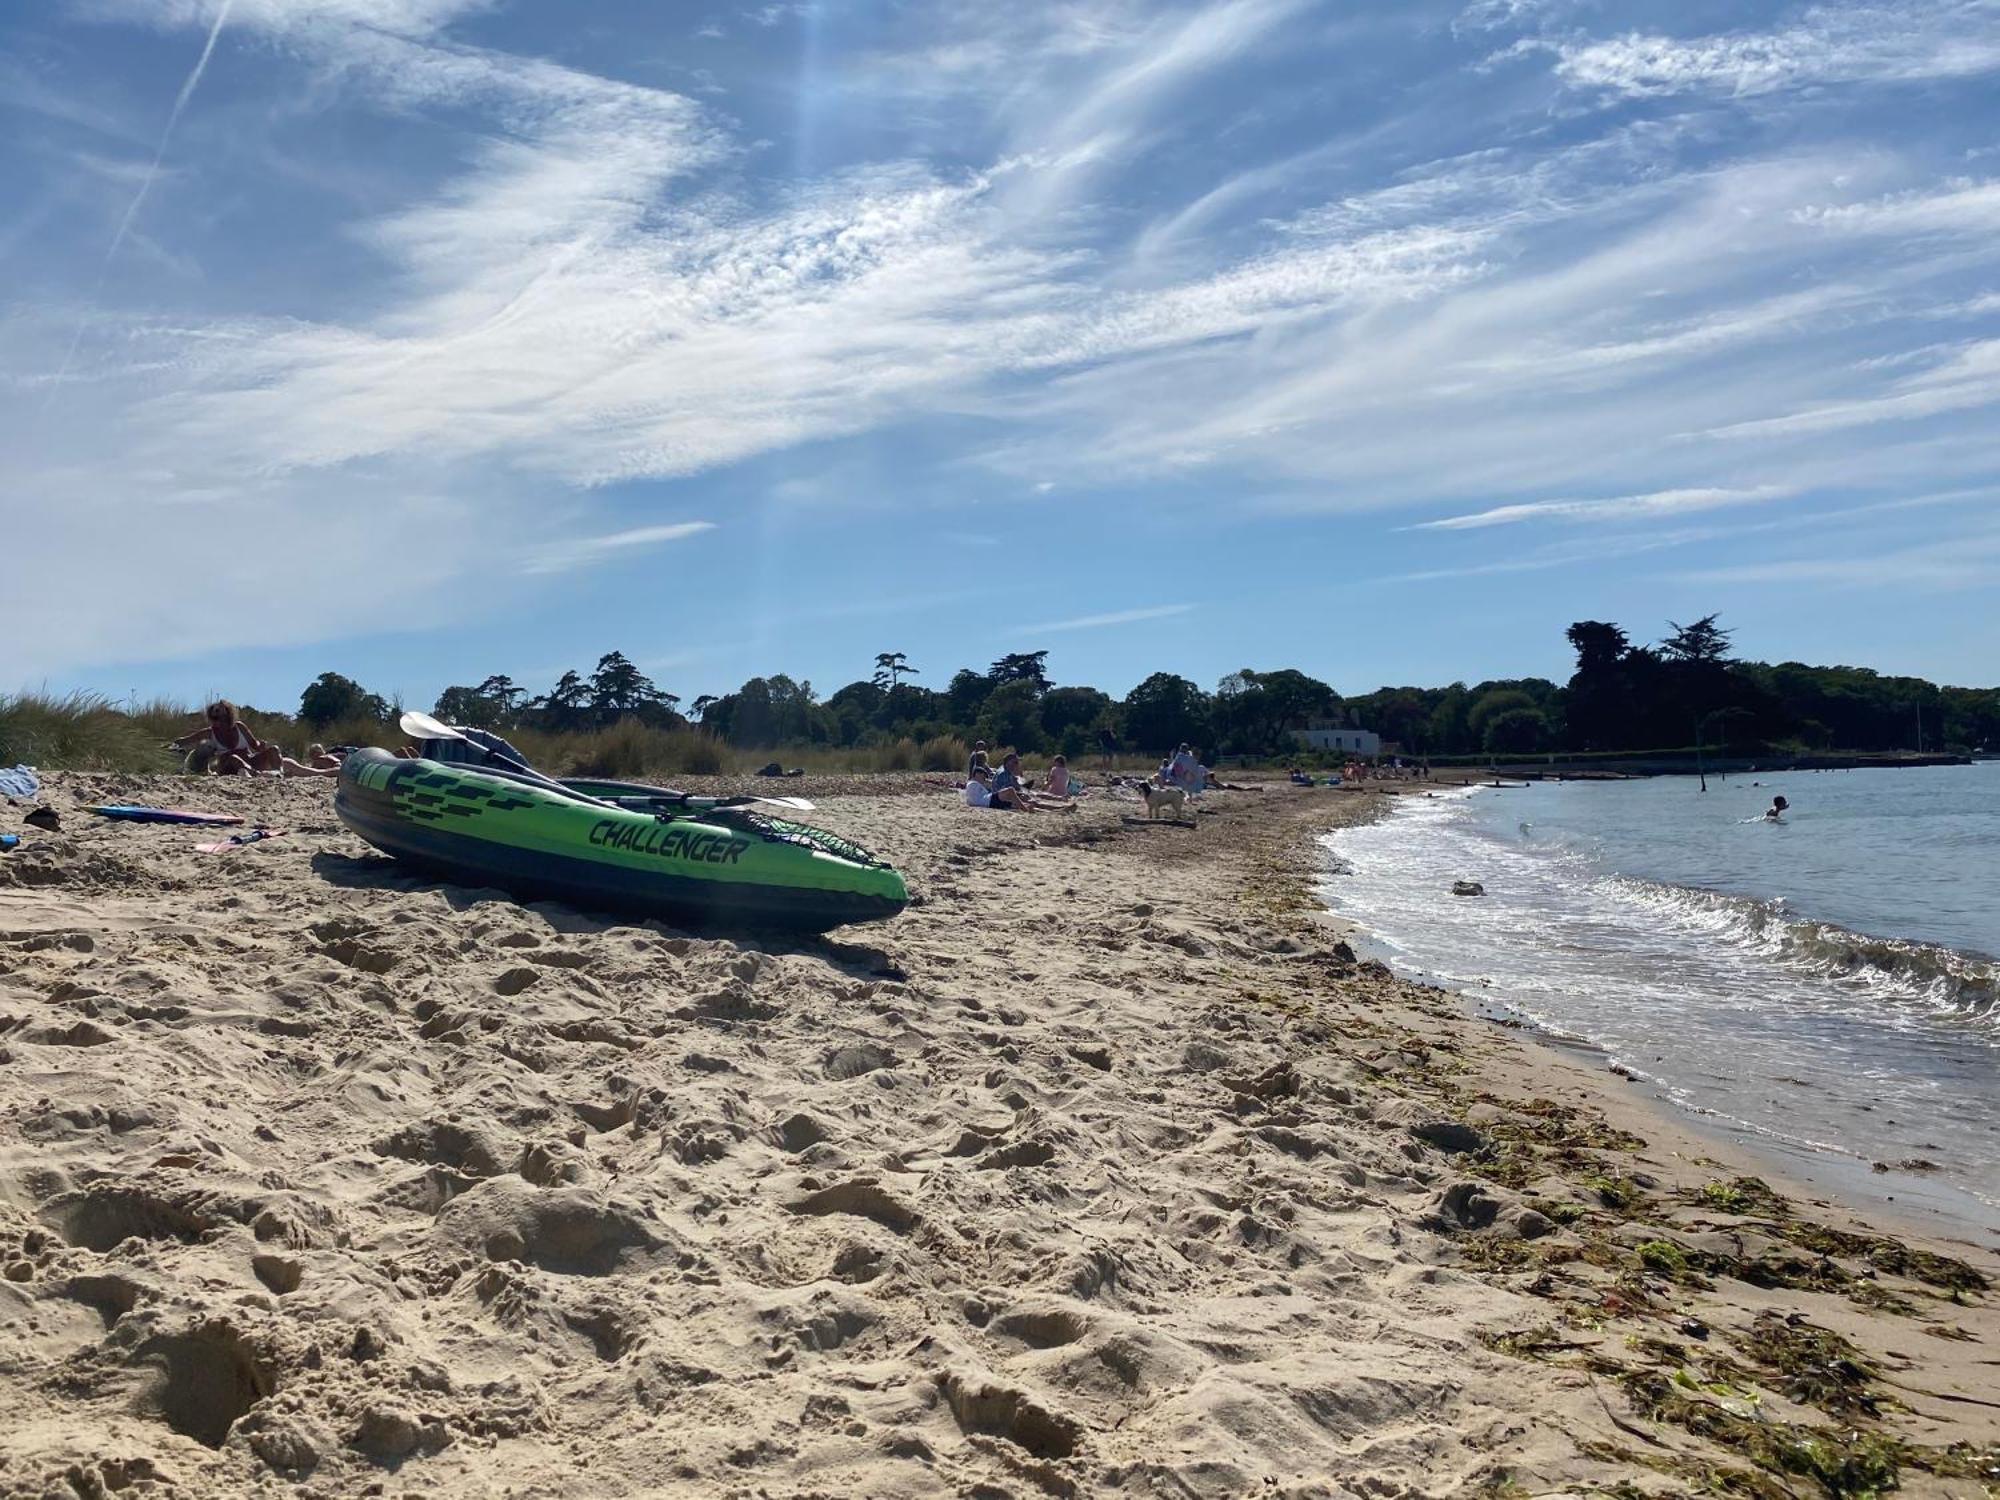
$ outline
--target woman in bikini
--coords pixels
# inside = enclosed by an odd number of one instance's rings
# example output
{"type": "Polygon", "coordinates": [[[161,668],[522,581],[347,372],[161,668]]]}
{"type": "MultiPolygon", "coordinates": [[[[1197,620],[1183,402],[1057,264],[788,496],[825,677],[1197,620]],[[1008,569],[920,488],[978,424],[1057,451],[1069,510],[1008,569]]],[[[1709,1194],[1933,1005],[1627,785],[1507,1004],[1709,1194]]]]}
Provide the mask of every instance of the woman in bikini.
{"type": "Polygon", "coordinates": [[[338,775],[338,768],[324,769],[308,766],[284,756],[277,746],[261,741],[240,718],[236,705],[227,700],[216,700],[205,709],[205,724],[171,742],[177,749],[207,738],[212,746],[211,766],[218,774],[231,775],[258,772],[278,772],[288,777],[338,775]]]}

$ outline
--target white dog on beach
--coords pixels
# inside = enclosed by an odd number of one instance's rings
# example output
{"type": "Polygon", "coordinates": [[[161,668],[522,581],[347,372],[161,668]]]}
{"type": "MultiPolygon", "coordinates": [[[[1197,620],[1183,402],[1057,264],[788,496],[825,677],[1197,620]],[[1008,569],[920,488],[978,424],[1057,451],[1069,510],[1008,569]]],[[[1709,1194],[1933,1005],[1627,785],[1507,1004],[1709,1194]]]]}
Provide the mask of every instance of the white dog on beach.
{"type": "Polygon", "coordinates": [[[1184,789],[1177,786],[1161,786],[1149,781],[1139,784],[1138,789],[1145,804],[1148,820],[1157,820],[1163,811],[1170,812],[1175,819],[1192,818],[1194,810],[1184,789]]]}

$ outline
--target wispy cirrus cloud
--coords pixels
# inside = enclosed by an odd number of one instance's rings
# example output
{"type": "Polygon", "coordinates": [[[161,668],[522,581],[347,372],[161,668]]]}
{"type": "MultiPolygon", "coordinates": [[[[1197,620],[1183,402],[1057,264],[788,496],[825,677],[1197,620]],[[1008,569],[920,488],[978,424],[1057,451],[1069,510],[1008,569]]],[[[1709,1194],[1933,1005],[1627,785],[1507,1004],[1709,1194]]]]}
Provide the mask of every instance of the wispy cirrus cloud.
{"type": "Polygon", "coordinates": [[[98,20],[123,19],[164,29],[213,28],[221,15],[233,14],[236,24],[281,36],[318,28],[358,29],[404,36],[433,36],[453,20],[491,6],[494,0],[83,0],[77,8],[98,20]]]}
{"type": "Polygon", "coordinates": [[[1891,382],[1885,390],[1859,398],[1811,407],[1783,415],[1724,425],[1709,434],[1737,439],[1811,434],[1885,423],[1913,421],[2000,404],[2000,339],[1983,339],[1965,345],[1928,368],[1891,382]]]}
{"type": "Polygon", "coordinates": [[[1667,490],[1644,494],[1598,499],[1555,499],[1507,505],[1414,524],[1413,530],[1472,530],[1539,520],[1594,522],[1646,520],[1687,513],[1758,504],[1788,497],[1798,492],[1792,486],[1768,485],[1747,489],[1709,488],[1667,490]]]}
{"type": "MultiPolygon", "coordinates": [[[[21,526],[31,556],[84,558],[121,494],[137,541],[198,570],[206,546],[255,551],[269,577],[299,568],[284,523],[321,536],[319,508],[361,491],[396,578],[558,590],[562,574],[673,539],[629,540],[815,486],[787,519],[803,529],[868,486],[870,515],[1038,489],[1055,473],[1078,504],[1389,513],[1422,505],[1435,538],[1514,524],[1624,522],[1639,543],[1687,512],[1746,527],[1748,506],[1869,475],[1885,486],[1970,484],[1993,472],[1994,444],[1978,427],[1996,375],[1978,349],[2000,273],[2000,196],[1927,129],[1812,131],[1810,84],[1982,77],[1996,25],[1993,7],[1924,0],[1898,40],[1884,7],[1752,11],[1742,32],[1694,39],[1606,34],[1602,9],[1576,0],[1487,0],[1442,29],[1429,8],[1337,23],[1297,0],[1034,0],[999,8],[964,0],[804,27],[736,25],[701,57],[731,82],[728,111],[658,82],[686,71],[579,25],[559,54],[519,7],[426,0],[76,0],[81,11],[169,32],[177,75],[200,37],[246,119],[298,127],[268,153],[305,163],[347,129],[363,144],[336,163],[352,192],[280,197],[299,275],[230,259],[267,186],[242,176],[207,108],[191,112],[157,170],[182,174],[139,215],[187,267],[170,296],[130,273],[107,299],[32,284],[0,321],[0,385],[39,390],[66,369],[48,424],[0,416],[9,486],[43,499],[21,526]],[[1554,72],[1478,68],[1510,26],[1554,72]],[[819,456],[851,457],[876,440],[895,454],[834,483],[819,456]],[[470,534],[440,516],[476,503],[491,521],[470,534]]],[[[111,602],[77,600],[57,567],[35,567],[0,605],[50,639],[182,651],[228,638],[228,622],[175,612],[178,586],[142,573],[111,602]]],[[[133,141],[98,129],[66,192],[108,202],[91,247],[107,238],[154,141],[150,118],[133,141]]],[[[348,592],[308,589],[307,633],[401,602],[362,565],[348,592]]],[[[1085,630],[1168,616],[1117,610],[1035,628],[1085,630]]],[[[1558,567],[1556,554],[1477,566],[1558,567]]],[[[49,132],[87,127],[42,111],[49,132]]]]}
{"type": "Polygon", "coordinates": [[[1723,529],[1711,526],[1626,534],[1613,541],[1595,541],[1589,544],[1563,542],[1544,545],[1513,555],[1481,557],[1479,561],[1379,575],[1365,581],[1375,586],[1438,582],[1529,573],[1561,569],[1600,567],[1611,561],[1711,542],[1728,533],[1723,529]]]}
{"type": "Polygon", "coordinates": [[[1933,543],[1873,550],[1860,554],[1804,556],[1689,570],[1675,575],[1681,581],[1710,585],[1757,585],[1810,584],[1828,586],[1957,589],[1992,587],[2000,583],[2000,533],[1988,530],[1933,543]]]}
{"type": "Polygon", "coordinates": [[[1919,0],[1902,6],[1823,6],[1807,11],[1797,24],[1773,30],[1726,33],[1688,38],[1639,33],[1555,45],[1558,75],[1574,87],[1639,98],[1703,91],[1742,97],[1813,84],[1868,82],[1898,83],[1980,75],[2000,69],[2000,18],[1985,0],[1919,0]]]}
{"type": "MultiPolygon", "coordinates": [[[[100,292],[105,274],[115,259],[157,178],[174,131],[207,68],[228,18],[233,0],[220,0],[197,58],[178,91],[157,140],[150,163],[138,177],[136,187],[105,253],[98,280],[100,292]]],[[[61,385],[81,339],[84,325],[80,320],[51,385],[52,391],[61,385]]]]}
{"type": "Polygon", "coordinates": [[[1022,627],[1013,633],[1017,636],[1034,636],[1113,627],[1174,617],[1188,613],[1198,606],[1189,603],[1138,608],[1084,616],[1022,627]]]}
{"type": "Polygon", "coordinates": [[[567,539],[542,546],[529,555],[521,564],[521,571],[530,574],[548,574],[566,572],[694,536],[715,529],[715,522],[699,520],[633,528],[608,534],[567,539]]]}

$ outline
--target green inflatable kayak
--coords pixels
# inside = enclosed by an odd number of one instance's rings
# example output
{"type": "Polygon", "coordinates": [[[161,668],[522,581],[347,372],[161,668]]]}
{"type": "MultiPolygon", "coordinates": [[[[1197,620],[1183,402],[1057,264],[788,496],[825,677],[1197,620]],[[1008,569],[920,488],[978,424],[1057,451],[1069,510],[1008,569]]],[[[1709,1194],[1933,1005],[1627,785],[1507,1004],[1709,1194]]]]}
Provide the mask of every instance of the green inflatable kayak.
{"type": "Polygon", "coordinates": [[[336,813],[353,832],[385,853],[459,883],[497,887],[520,895],[696,922],[816,931],[895,916],[909,901],[903,876],[867,851],[824,830],[771,817],[745,806],[618,783],[560,783],[528,773],[397,757],[377,748],[353,752],[342,765],[335,796],[336,813]]]}

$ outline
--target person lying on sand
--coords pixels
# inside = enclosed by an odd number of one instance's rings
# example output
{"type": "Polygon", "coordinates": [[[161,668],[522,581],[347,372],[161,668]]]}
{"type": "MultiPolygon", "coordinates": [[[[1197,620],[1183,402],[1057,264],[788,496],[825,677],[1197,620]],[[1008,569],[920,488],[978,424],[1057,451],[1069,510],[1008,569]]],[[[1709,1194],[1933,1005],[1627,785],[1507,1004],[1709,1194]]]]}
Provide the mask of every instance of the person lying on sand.
{"type": "Polygon", "coordinates": [[[207,739],[212,747],[211,768],[219,774],[228,775],[276,772],[288,777],[337,775],[338,767],[309,766],[285,756],[278,747],[260,740],[241,719],[236,705],[228,700],[216,700],[204,710],[204,725],[170,742],[176,749],[207,739]]]}

